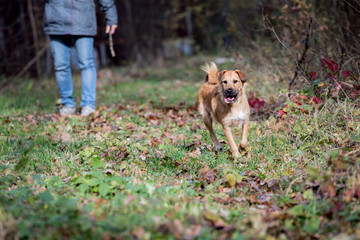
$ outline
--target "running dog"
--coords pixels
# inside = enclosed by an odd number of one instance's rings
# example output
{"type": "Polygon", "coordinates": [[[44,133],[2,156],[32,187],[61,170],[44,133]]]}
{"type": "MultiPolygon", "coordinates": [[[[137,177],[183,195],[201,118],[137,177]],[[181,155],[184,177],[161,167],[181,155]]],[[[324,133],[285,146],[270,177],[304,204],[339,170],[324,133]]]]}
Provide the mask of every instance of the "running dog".
{"type": "Polygon", "coordinates": [[[222,145],[214,133],[212,125],[214,119],[221,124],[233,155],[235,159],[240,157],[240,154],[231,132],[231,127],[242,126],[242,139],[240,145],[241,149],[245,149],[247,144],[248,129],[249,125],[250,109],[245,92],[246,81],[246,77],[243,72],[239,70],[229,71],[226,70],[219,72],[215,63],[208,63],[202,68],[207,74],[205,80],[198,93],[199,111],[202,116],[203,121],[217,150],[222,152],[223,148],[222,145]]]}

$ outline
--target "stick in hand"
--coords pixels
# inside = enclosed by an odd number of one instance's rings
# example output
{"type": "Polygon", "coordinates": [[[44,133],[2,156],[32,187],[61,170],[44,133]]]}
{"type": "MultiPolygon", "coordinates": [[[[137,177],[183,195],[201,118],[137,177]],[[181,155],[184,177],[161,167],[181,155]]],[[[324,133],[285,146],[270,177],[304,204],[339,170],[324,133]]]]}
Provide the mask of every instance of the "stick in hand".
{"type": "Polygon", "coordinates": [[[112,33],[113,35],[117,27],[117,25],[111,25],[113,26],[107,25],[106,29],[106,33],[110,34],[109,35],[109,45],[112,58],[113,57],[115,57],[115,52],[113,46],[113,44],[112,33]]]}

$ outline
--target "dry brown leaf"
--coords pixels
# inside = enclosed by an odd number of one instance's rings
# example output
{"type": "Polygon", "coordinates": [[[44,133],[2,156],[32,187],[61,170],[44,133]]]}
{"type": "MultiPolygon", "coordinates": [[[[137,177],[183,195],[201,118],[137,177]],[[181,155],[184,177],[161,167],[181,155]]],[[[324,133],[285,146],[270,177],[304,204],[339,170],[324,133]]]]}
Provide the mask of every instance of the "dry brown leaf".
{"type": "Polygon", "coordinates": [[[133,195],[129,195],[124,201],[124,205],[127,206],[134,200],[135,200],[136,197],[133,195]]]}

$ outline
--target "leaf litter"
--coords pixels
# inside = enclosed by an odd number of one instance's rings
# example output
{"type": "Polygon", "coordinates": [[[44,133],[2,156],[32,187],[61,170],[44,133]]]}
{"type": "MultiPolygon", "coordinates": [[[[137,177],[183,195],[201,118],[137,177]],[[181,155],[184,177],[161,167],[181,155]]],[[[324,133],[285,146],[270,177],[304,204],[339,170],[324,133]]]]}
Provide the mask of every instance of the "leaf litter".
{"type": "MultiPolygon", "coordinates": [[[[12,166],[27,176],[24,183],[11,177],[14,173],[9,165],[1,170],[7,177],[2,178],[3,185],[1,199],[4,203],[0,212],[2,225],[8,218],[14,218],[33,229],[38,236],[48,231],[56,231],[64,238],[70,232],[93,236],[100,234],[105,238],[129,238],[148,239],[152,237],[172,236],[177,239],[200,239],[205,236],[221,239],[237,238],[241,236],[245,239],[322,239],[342,237],[357,238],[360,234],[360,203],[359,144],[358,135],[350,136],[340,132],[350,126],[340,125],[335,128],[339,134],[335,136],[327,131],[310,133],[314,139],[311,143],[317,152],[307,145],[307,128],[311,126],[312,114],[317,107],[307,97],[289,98],[282,115],[260,122],[256,122],[251,126],[250,149],[244,154],[241,164],[236,164],[227,152],[215,153],[198,116],[195,105],[179,104],[172,107],[160,107],[149,104],[114,105],[100,108],[89,118],[70,117],[62,118],[55,115],[30,115],[17,120],[26,124],[24,128],[27,133],[31,128],[45,123],[48,128],[32,138],[42,137],[56,146],[57,156],[51,157],[51,164],[40,168],[30,165],[36,151],[41,148],[37,145],[16,155],[21,160],[12,166]],[[51,229],[31,221],[38,216],[49,222],[52,218],[72,217],[67,224],[55,224],[51,229]],[[329,155],[321,152],[328,150],[331,142],[337,142],[338,148],[329,155]],[[20,213],[14,210],[15,204],[19,204],[21,208],[28,209],[27,213],[20,213]],[[283,133],[275,138],[274,129],[283,133]],[[17,195],[24,192],[26,197],[20,199],[17,195]],[[324,159],[320,164],[316,164],[316,159],[324,159]]],[[[325,113],[318,123],[321,129],[326,128],[329,117],[325,113]]],[[[252,99],[258,112],[265,105],[261,100],[252,99]]],[[[342,121],[349,116],[345,113],[331,116],[342,121]]],[[[8,141],[18,141],[20,137],[12,134],[8,141]]],[[[29,236],[26,229],[19,229],[21,236],[29,236]]],[[[8,119],[3,123],[8,125],[16,119],[8,119]]],[[[324,112],[332,113],[331,109],[323,108],[324,112]]],[[[235,130],[238,137],[242,131],[235,130]]],[[[3,225],[9,229],[13,226],[3,225]]]]}

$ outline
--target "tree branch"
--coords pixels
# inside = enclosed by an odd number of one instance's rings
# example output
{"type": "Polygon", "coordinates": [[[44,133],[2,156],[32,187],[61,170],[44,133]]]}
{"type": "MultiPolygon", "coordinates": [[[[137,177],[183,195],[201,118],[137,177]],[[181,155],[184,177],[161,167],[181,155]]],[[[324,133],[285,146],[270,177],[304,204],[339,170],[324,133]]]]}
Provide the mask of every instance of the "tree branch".
{"type": "Polygon", "coordinates": [[[305,41],[305,47],[299,60],[297,58],[293,52],[280,38],[275,29],[272,25],[268,18],[264,16],[263,18],[265,25],[266,29],[270,30],[275,36],[282,46],[289,52],[296,64],[296,66],[293,77],[289,83],[289,91],[291,91],[292,84],[293,84],[298,75],[298,72],[301,72],[305,79],[309,79],[308,78],[303,72],[301,65],[304,61],[305,59],[306,53],[310,46],[309,43],[311,31],[312,23],[312,17],[310,17],[308,25],[307,35],[305,41]]]}
{"type": "Polygon", "coordinates": [[[113,57],[117,56],[115,54],[115,53],[113,45],[113,40],[111,32],[109,32],[109,46],[112,58],[113,57]]]}
{"type": "MultiPolygon", "coordinates": [[[[36,21],[34,16],[33,9],[32,1],[31,0],[27,0],[28,10],[28,12],[32,29],[34,45],[35,47],[35,51],[36,53],[40,50],[39,49],[38,33],[37,30],[36,21]]],[[[39,78],[41,74],[41,68],[39,60],[38,62],[36,58],[36,64],[37,74],[39,78]]]]}
{"type": "Polygon", "coordinates": [[[35,62],[39,59],[49,46],[49,44],[45,44],[41,50],[37,52],[36,56],[28,62],[26,66],[14,77],[15,79],[21,77],[35,62]]]}

